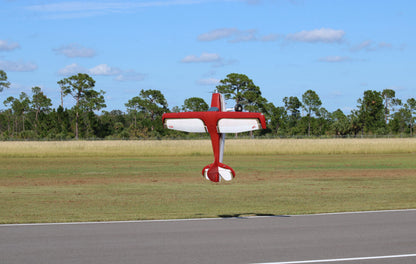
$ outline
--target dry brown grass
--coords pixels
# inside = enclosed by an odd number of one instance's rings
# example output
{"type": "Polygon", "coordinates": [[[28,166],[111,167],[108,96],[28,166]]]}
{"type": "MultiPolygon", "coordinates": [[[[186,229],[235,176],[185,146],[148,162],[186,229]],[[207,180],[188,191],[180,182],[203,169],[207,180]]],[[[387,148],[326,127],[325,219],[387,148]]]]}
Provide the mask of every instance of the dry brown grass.
{"type": "Polygon", "coordinates": [[[226,149],[229,154],[256,154],[260,155],[281,154],[366,154],[376,154],[399,153],[412,153],[416,152],[416,139],[407,138],[403,139],[397,138],[390,139],[385,138],[381,139],[282,139],[260,140],[236,140],[228,141],[226,149]]]}
{"type": "MultiPolygon", "coordinates": [[[[138,140],[136,141],[63,141],[41,142],[0,142],[0,156],[5,157],[55,157],[78,156],[188,156],[211,155],[212,151],[210,140],[138,140]]],[[[396,138],[392,139],[381,139],[253,139],[227,139],[225,149],[227,155],[265,155],[298,154],[366,154],[401,153],[416,153],[416,139],[409,138],[401,139],[396,138]]]]}

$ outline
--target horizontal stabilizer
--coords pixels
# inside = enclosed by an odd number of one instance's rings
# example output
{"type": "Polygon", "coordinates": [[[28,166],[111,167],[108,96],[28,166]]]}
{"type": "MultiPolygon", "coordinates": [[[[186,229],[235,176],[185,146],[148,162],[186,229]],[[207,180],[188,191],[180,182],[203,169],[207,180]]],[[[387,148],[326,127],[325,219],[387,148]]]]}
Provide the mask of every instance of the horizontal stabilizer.
{"type": "Polygon", "coordinates": [[[217,167],[214,163],[204,167],[202,174],[205,178],[214,182],[218,182],[222,180],[222,179],[226,181],[230,181],[235,177],[235,173],[234,170],[230,167],[224,164],[220,163],[219,163],[217,167]]]}

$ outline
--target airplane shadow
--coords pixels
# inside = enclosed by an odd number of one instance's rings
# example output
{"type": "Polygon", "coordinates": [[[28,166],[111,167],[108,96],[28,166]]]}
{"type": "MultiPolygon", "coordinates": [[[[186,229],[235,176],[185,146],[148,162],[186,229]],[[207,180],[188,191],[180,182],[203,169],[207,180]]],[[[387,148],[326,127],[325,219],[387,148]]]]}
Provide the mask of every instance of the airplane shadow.
{"type": "Polygon", "coordinates": [[[239,214],[224,214],[218,215],[218,217],[223,218],[239,218],[243,219],[248,218],[253,216],[278,217],[291,217],[287,215],[279,215],[263,213],[241,213],[239,214]]]}

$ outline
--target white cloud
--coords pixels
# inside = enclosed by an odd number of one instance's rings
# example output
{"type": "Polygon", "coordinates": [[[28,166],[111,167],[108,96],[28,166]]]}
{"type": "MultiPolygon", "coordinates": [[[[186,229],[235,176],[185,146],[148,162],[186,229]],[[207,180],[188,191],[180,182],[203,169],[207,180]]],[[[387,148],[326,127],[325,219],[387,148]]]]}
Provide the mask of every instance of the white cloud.
{"type": "Polygon", "coordinates": [[[393,90],[397,92],[398,91],[405,91],[406,89],[405,87],[398,85],[392,85],[394,86],[389,86],[384,89],[389,89],[393,90]]]}
{"type": "Polygon", "coordinates": [[[141,81],[145,79],[145,74],[139,73],[133,70],[124,71],[116,67],[112,67],[106,64],[100,64],[92,68],[88,69],[77,64],[78,63],[74,63],[69,65],[58,71],[59,75],[67,76],[71,76],[80,73],[85,73],[96,76],[115,76],[113,80],[120,81],[141,81]]]}
{"type": "Polygon", "coordinates": [[[63,46],[57,49],[54,49],[55,53],[57,54],[61,54],[65,56],[70,58],[81,57],[94,57],[96,54],[94,50],[89,48],[82,47],[81,45],[77,44],[68,44],[70,45],[63,46]]]}
{"type": "Polygon", "coordinates": [[[201,79],[197,81],[197,84],[202,85],[218,85],[220,81],[219,79],[213,78],[207,78],[205,79],[201,79]]]}
{"type": "Polygon", "coordinates": [[[59,75],[68,76],[74,75],[80,73],[87,73],[88,71],[87,69],[75,63],[71,64],[66,66],[62,69],[58,71],[58,73],[59,75]]]}
{"type": "MultiPolygon", "coordinates": [[[[135,1],[121,2],[115,1],[111,2],[103,1],[73,1],[44,4],[39,4],[26,6],[25,9],[40,14],[43,18],[50,19],[67,19],[89,17],[100,15],[104,15],[112,13],[129,12],[136,9],[147,8],[153,8],[162,7],[177,6],[194,5],[215,2],[221,2],[225,0],[158,0],[156,1],[148,0],[146,1],[135,1]]],[[[240,0],[226,0],[229,1],[242,1],[240,0]]]]}
{"type": "Polygon", "coordinates": [[[65,2],[46,4],[42,4],[27,6],[26,9],[34,11],[55,13],[56,12],[75,12],[96,10],[105,10],[113,8],[114,9],[124,9],[128,7],[128,4],[118,3],[106,3],[98,4],[97,2],[79,1],[68,1],[70,2],[65,2]]]}
{"type": "Polygon", "coordinates": [[[240,30],[236,28],[219,28],[221,29],[216,29],[206,33],[201,34],[196,38],[200,41],[212,41],[220,39],[224,39],[228,38],[230,42],[234,43],[238,42],[242,42],[251,41],[257,40],[256,36],[257,32],[258,31],[254,29],[244,30],[240,30]]]}
{"type": "Polygon", "coordinates": [[[13,42],[9,42],[5,40],[0,40],[0,51],[10,51],[14,50],[21,47],[20,46],[18,43],[13,42]]]}
{"type": "Polygon", "coordinates": [[[239,32],[239,30],[235,28],[219,28],[221,29],[216,29],[212,31],[199,35],[198,38],[199,41],[211,41],[230,37],[239,32]]]}
{"type": "Polygon", "coordinates": [[[235,59],[229,59],[227,60],[222,60],[218,61],[213,64],[213,67],[222,67],[230,65],[237,64],[239,63],[239,61],[235,59]]]}
{"type": "Polygon", "coordinates": [[[92,75],[102,75],[107,76],[116,75],[121,73],[121,70],[117,68],[113,67],[108,66],[110,65],[105,64],[101,64],[89,69],[88,73],[89,72],[92,75]]]}
{"type": "Polygon", "coordinates": [[[329,43],[340,42],[342,41],[345,34],[346,33],[342,30],[337,30],[326,28],[322,28],[320,29],[316,29],[308,31],[303,31],[287,35],[286,38],[293,41],[304,42],[311,42],[309,43],[320,42],[329,43]]]}
{"type": "Polygon", "coordinates": [[[218,54],[214,53],[202,53],[201,56],[189,55],[182,59],[181,62],[186,63],[199,63],[214,62],[218,62],[222,60],[222,59],[218,54]]]}
{"type": "Polygon", "coordinates": [[[326,56],[328,57],[323,57],[318,60],[321,62],[328,62],[333,63],[340,62],[351,61],[351,58],[347,56],[326,56]]]}
{"type": "Polygon", "coordinates": [[[272,41],[276,41],[280,39],[281,37],[281,35],[277,34],[268,34],[270,35],[266,35],[261,38],[261,41],[268,42],[272,41]]]}
{"type": "Polygon", "coordinates": [[[382,49],[391,49],[393,44],[385,42],[381,42],[377,44],[370,40],[366,40],[356,45],[351,47],[350,50],[354,52],[363,51],[368,51],[366,52],[372,51],[376,51],[382,49]]]}
{"type": "Polygon", "coordinates": [[[122,73],[116,76],[115,79],[117,81],[142,81],[145,79],[146,75],[141,73],[136,72],[132,70],[128,70],[130,71],[125,71],[122,73]]]}
{"type": "Polygon", "coordinates": [[[2,69],[6,71],[19,72],[29,72],[34,71],[38,69],[38,67],[35,63],[29,62],[20,61],[16,62],[14,61],[10,61],[0,60],[0,69],[2,69]]]}
{"type": "Polygon", "coordinates": [[[60,12],[76,12],[95,11],[118,12],[125,10],[130,10],[134,8],[157,7],[169,6],[186,5],[199,4],[204,3],[213,2],[213,0],[163,0],[155,1],[150,0],[146,1],[139,1],[119,2],[115,1],[111,2],[95,1],[72,1],[56,3],[46,4],[42,4],[26,6],[26,9],[31,11],[55,13],[60,12]]]}
{"type": "Polygon", "coordinates": [[[233,43],[240,42],[253,41],[257,40],[256,36],[257,30],[253,29],[249,29],[251,30],[239,31],[239,32],[235,34],[234,38],[229,41],[233,43]]]}
{"type": "MultiPolygon", "coordinates": [[[[201,34],[196,38],[200,41],[212,41],[220,39],[228,39],[228,41],[232,43],[252,41],[261,41],[265,42],[270,41],[276,41],[282,39],[284,35],[273,33],[259,37],[256,29],[241,30],[236,28],[219,28],[206,33],[201,34]]],[[[345,34],[344,30],[336,30],[328,28],[321,28],[308,31],[303,31],[291,34],[286,35],[286,39],[294,41],[303,42],[308,42],[312,43],[317,42],[331,43],[338,42],[342,42],[345,34]]]]}
{"type": "Polygon", "coordinates": [[[392,48],[392,44],[391,43],[381,42],[378,44],[378,48],[392,48]]]}
{"type": "Polygon", "coordinates": [[[357,45],[353,46],[350,50],[352,51],[369,50],[372,44],[372,41],[368,40],[362,42],[357,45]]]}

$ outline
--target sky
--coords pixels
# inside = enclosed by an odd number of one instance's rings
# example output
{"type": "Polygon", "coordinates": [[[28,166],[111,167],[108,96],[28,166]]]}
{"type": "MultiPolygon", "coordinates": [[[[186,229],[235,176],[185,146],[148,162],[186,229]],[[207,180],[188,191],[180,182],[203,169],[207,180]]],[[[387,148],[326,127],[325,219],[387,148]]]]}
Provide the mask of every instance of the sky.
{"type": "MultiPolygon", "coordinates": [[[[32,96],[31,88],[37,86],[51,99],[54,108],[60,105],[60,89],[58,81],[81,72],[89,74],[96,81],[95,89],[105,91],[106,111],[117,110],[126,111],[125,104],[143,90],[151,89],[160,90],[167,100],[169,107],[182,106],[185,99],[192,97],[202,97],[209,105],[211,95],[219,81],[231,73],[245,74],[259,87],[264,97],[277,106],[283,106],[283,97],[297,96],[300,100],[303,93],[310,89],[318,94],[325,108],[331,112],[340,109],[347,114],[357,107],[357,99],[362,98],[364,91],[391,89],[396,90],[396,96],[404,101],[416,96],[415,66],[416,58],[416,1],[350,0],[154,0],[127,1],[115,0],[93,1],[48,1],[0,0],[0,68],[6,72],[11,86],[0,93],[0,110],[5,108],[3,102],[8,96],[18,97],[22,91],[32,96]]],[[[70,108],[75,104],[74,99],[68,96],[64,100],[64,107],[70,108]]],[[[234,107],[230,101],[227,107],[234,107]]]]}

